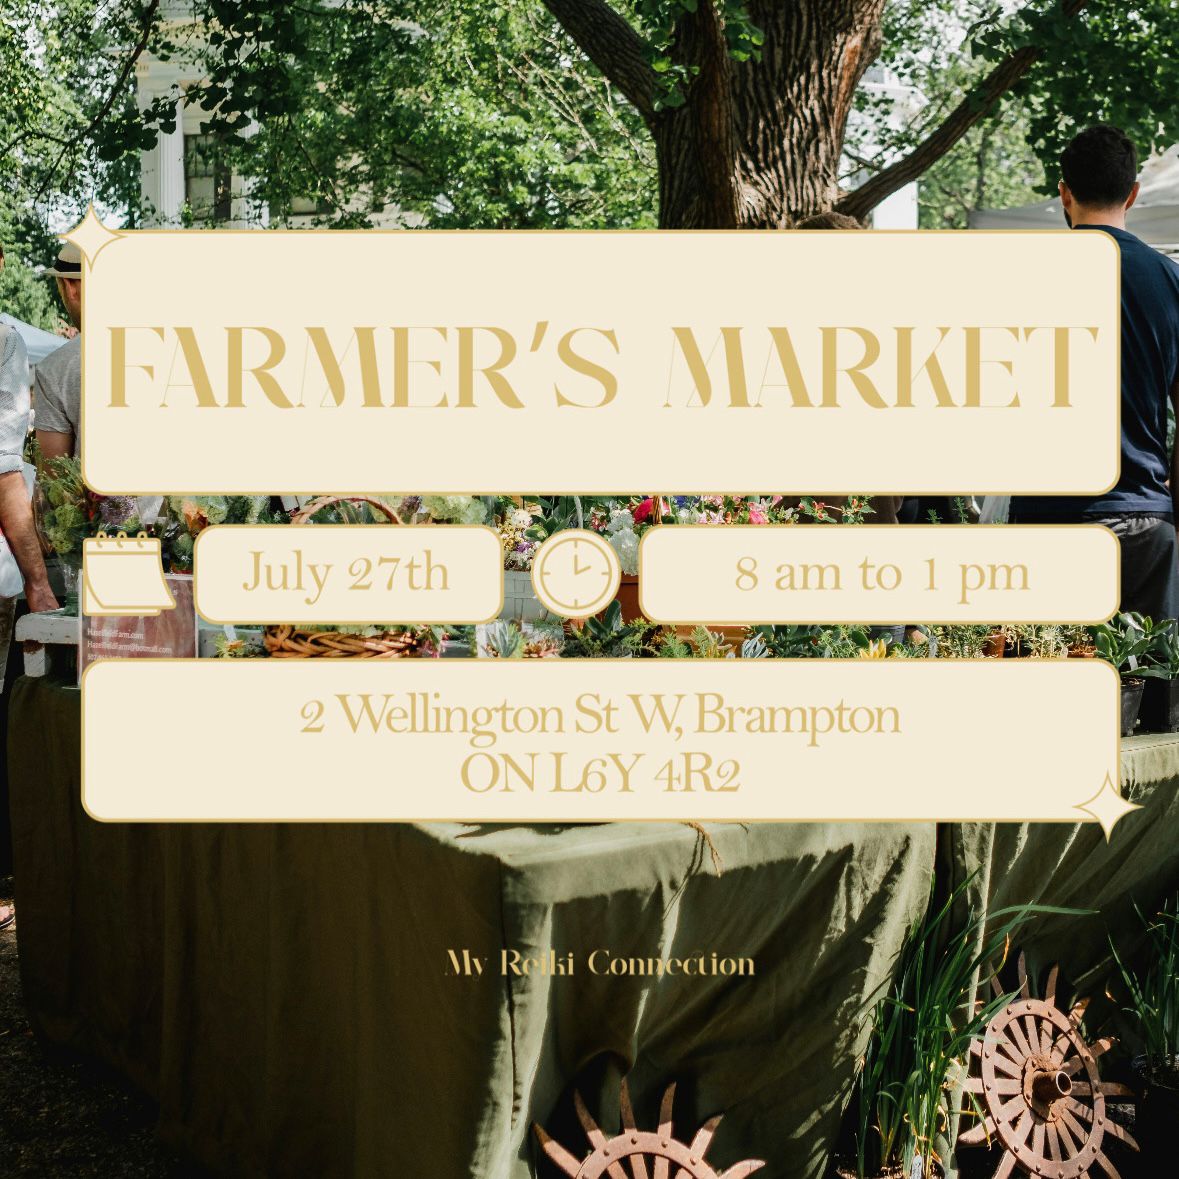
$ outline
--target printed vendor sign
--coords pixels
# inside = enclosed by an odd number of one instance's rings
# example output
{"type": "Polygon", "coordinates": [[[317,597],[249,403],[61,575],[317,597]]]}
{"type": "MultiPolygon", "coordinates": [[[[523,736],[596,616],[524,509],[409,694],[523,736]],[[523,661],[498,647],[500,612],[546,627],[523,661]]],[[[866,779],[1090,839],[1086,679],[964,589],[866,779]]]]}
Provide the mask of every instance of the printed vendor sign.
{"type": "Polygon", "coordinates": [[[163,576],[163,584],[176,606],[153,615],[83,615],[81,621],[81,640],[79,656],[79,674],[83,675],[90,664],[98,660],[126,660],[196,658],[198,637],[193,598],[193,575],[169,574],[163,576]]]}

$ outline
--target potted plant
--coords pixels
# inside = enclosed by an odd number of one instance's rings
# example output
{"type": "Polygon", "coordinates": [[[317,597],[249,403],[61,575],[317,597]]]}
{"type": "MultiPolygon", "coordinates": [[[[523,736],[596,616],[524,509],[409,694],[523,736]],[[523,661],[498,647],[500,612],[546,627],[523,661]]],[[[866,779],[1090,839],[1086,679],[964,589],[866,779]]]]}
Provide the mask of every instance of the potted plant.
{"type": "Polygon", "coordinates": [[[1179,732],[1179,634],[1175,622],[1169,622],[1153,626],[1154,642],[1150,660],[1141,668],[1141,673],[1146,679],[1141,702],[1140,715],[1144,732],[1179,732]]]}
{"type": "Polygon", "coordinates": [[[619,558],[621,576],[616,600],[620,603],[623,621],[629,623],[643,618],[639,604],[638,571],[639,534],[661,518],[667,503],[646,498],[630,505],[609,505],[593,513],[594,527],[601,531],[619,558]]]}
{"type": "Polygon", "coordinates": [[[1175,895],[1151,921],[1142,917],[1147,939],[1140,957],[1142,968],[1131,968],[1111,938],[1111,946],[1126,1004],[1124,1008],[1141,1052],[1133,1061],[1138,1111],[1135,1133],[1151,1175],[1162,1175],[1174,1164],[1174,1129],[1179,1120],[1179,894],[1175,895]]]}
{"type": "Polygon", "coordinates": [[[1121,677],[1121,736],[1132,736],[1137,721],[1145,682],[1142,670],[1143,664],[1151,653],[1157,640],[1155,634],[1146,632],[1141,615],[1122,612],[1109,622],[1095,628],[1095,641],[1098,656],[1111,664],[1121,677]]]}
{"type": "Polygon", "coordinates": [[[531,534],[535,526],[533,510],[526,505],[508,500],[501,512],[497,514],[497,528],[504,553],[504,604],[499,618],[523,623],[545,617],[547,612],[535,593],[531,577],[531,566],[540,541],[531,534]]]}
{"type": "Polygon", "coordinates": [[[502,618],[494,622],[476,627],[475,654],[480,658],[517,659],[558,657],[563,641],[562,629],[559,623],[522,623],[502,618]]]}
{"type": "Polygon", "coordinates": [[[1092,628],[1079,625],[1061,627],[1061,629],[1067,649],[1067,658],[1096,658],[1096,646],[1094,640],[1092,628]]]}
{"type": "Polygon", "coordinates": [[[1063,626],[1038,624],[1036,625],[1021,625],[1011,628],[1014,634],[1015,645],[1018,652],[1029,657],[1043,659],[1067,658],[1069,638],[1063,626]]]}
{"type": "Polygon", "coordinates": [[[997,651],[994,641],[995,627],[984,624],[955,624],[934,627],[937,657],[949,659],[975,659],[1001,656],[1005,642],[1004,632],[999,632],[1000,640],[997,651]]]}
{"type": "Polygon", "coordinates": [[[581,625],[567,624],[560,654],[564,657],[597,658],[627,658],[650,653],[647,646],[653,627],[644,621],[630,622],[624,620],[621,603],[615,599],[603,612],[601,616],[587,618],[581,625]]]}
{"type": "Polygon", "coordinates": [[[967,1074],[971,1041],[981,1035],[994,1015],[1016,996],[1005,991],[972,1003],[977,980],[1008,958],[1014,937],[1043,915],[1079,915],[1079,911],[1032,904],[980,913],[966,907],[974,875],[939,900],[936,877],[931,878],[930,899],[925,915],[908,930],[888,990],[881,995],[869,1017],[870,1036],[859,1065],[849,1111],[855,1146],[853,1173],[859,1179],[892,1176],[926,1179],[946,1174],[951,1144],[946,1140],[958,1103],[959,1086],[967,1074]]]}

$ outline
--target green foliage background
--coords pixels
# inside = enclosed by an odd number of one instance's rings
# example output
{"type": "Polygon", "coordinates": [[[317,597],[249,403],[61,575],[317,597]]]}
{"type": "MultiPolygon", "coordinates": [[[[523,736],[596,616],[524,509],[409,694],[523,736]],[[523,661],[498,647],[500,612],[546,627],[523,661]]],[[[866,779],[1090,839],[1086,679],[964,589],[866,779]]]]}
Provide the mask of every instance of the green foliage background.
{"type": "MultiPolygon", "coordinates": [[[[69,224],[92,199],[115,220],[139,221],[138,153],[175,124],[175,94],[141,112],[129,60],[140,41],[158,58],[190,60],[204,81],[186,96],[202,105],[223,163],[255,178],[246,199],[267,207],[272,225],[297,214],[324,225],[363,226],[392,209],[439,227],[641,227],[655,224],[656,178],[653,143],[640,117],[588,61],[538,0],[194,0],[199,35],[175,17],[182,5],[151,0],[0,0],[0,227],[10,266],[0,288],[5,307],[40,324],[52,323],[55,299],[18,271],[52,254],[50,231],[69,224]]],[[[921,221],[928,227],[962,226],[971,207],[1018,204],[1055,185],[1058,150],[1076,128],[1101,118],[1126,126],[1145,155],[1179,139],[1179,0],[1091,0],[1078,18],[1066,18],[1055,0],[890,0],[879,63],[921,98],[899,113],[891,99],[862,87],[847,142],[849,184],[858,182],[923,140],[998,60],[1025,44],[1043,46],[1043,58],[997,111],[922,178],[921,221]]],[[[671,58],[676,20],[698,0],[618,0],[617,7],[643,37],[651,64],[666,79],[659,102],[677,105],[693,78],[671,58]]],[[[755,4],[722,0],[734,69],[751,68],[764,52],[755,4]]]]}

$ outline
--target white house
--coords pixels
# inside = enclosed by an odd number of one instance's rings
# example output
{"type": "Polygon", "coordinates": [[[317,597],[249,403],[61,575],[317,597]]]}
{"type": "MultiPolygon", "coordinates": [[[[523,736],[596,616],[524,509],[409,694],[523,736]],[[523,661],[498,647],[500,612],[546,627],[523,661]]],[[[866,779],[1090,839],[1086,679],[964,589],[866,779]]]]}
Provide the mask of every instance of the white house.
{"type": "MultiPolygon", "coordinates": [[[[889,123],[899,126],[912,119],[924,102],[923,96],[914,88],[902,85],[891,71],[878,63],[869,68],[861,84],[862,88],[872,94],[886,97],[890,103],[889,123]]],[[[919,215],[917,182],[912,182],[878,204],[871,215],[872,229],[917,229],[919,215]]],[[[867,175],[857,175],[851,187],[867,179],[867,175]]]]}
{"type": "MultiPolygon", "coordinates": [[[[136,64],[137,93],[141,111],[159,99],[178,93],[176,131],[159,134],[155,147],[140,154],[141,189],[147,225],[201,224],[212,221],[228,227],[265,227],[271,220],[264,204],[251,196],[251,177],[231,173],[214,159],[213,137],[201,131],[204,114],[199,106],[184,101],[183,94],[202,80],[198,61],[203,29],[187,0],[164,0],[160,11],[173,41],[191,48],[166,60],[145,52],[136,64]]],[[[368,218],[375,227],[391,228],[422,223],[422,218],[390,207],[368,218]]],[[[297,227],[313,224],[321,212],[313,198],[294,202],[294,215],[285,223],[297,227]]],[[[242,133],[248,137],[252,128],[246,127],[242,133]]]]}
{"type": "MultiPolygon", "coordinates": [[[[141,188],[147,225],[199,224],[210,221],[235,227],[266,226],[270,219],[264,205],[250,197],[250,177],[232,174],[217,165],[211,151],[212,139],[201,132],[202,110],[178,99],[176,131],[160,135],[154,148],[141,154],[141,188]]],[[[164,61],[146,52],[137,62],[136,75],[140,109],[145,109],[161,97],[183,92],[201,81],[198,59],[201,29],[187,0],[164,0],[161,10],[172,40],[181,44],[188,43],[193,49],[164,61]]],[[[879,204],[871,217],[875,228],[916,228],[918,223],[917,186],[914,182],[879,204]]],[[[910,118],[921,102],[919,93],[901,84],[881,66],[872,66],[862,84],[868,89],[890,97],[897,122],[910,118]]],[[[422,218],[391,208],[370,219],[375,226],[394,227],[424,223],[422,218]]],[[[315,201],[308,199],[287,224],[308,225],[316,219],[315,201]]]]}

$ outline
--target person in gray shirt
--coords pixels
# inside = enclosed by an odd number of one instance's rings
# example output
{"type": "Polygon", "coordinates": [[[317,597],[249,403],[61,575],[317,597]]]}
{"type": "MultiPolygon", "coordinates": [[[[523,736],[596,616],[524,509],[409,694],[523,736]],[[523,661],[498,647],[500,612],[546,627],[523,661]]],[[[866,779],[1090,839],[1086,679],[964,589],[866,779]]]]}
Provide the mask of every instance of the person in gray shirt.
{"type": "Polygon", "coordinates": [[[58,348],[36,366],[34,381],[34,420],[38,443],[44,457],[51,458],[66,455],[78,456],[80,450],[81,338],[79,334],[58,348]]]}
{"type": "MultiPolygon", "coordinates": [[[[46,458],[80,454],[81,335],[76,335],[36,366],[34,392],[35,427],[40,448],[46,458]]],[[[76,246],[66,242],[52,268],[45,272],[56,279],[58,293],[65,309],[75,327],[81,327],[81,255],[76,246]]]]}

